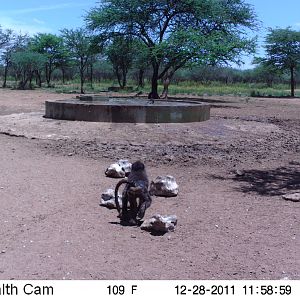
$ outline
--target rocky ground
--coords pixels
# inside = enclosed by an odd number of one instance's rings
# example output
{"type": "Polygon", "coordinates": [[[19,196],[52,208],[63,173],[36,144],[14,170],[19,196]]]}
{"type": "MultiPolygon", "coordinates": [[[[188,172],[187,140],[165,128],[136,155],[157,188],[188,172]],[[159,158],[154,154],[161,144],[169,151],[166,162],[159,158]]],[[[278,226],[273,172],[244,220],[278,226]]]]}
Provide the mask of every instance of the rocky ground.
{"type": "Polygon", "coordinates": [[[185,124],[113,124],[64,121],[44,119],[44,100],[69,98],[70,95],[56,94],[43,91],[22,91],[0,90],[0,206],[1,210],[0,279],[224,279],[300,279],[299,248],[300,202],[285,201],[282,194],[300,192],[300,99],[241,98],[233,97],[206,97],[212,105],[211,118],[208,122],[185,124]],[[153,203],[146,214],[148,218],[157,213],[178,215],[178,224],[174,232],[156,236],[136,227],[121,227],[116,212],[99,206],[100,196],[105,189],[114,187],[117,180],[105,177],[104,172],[107,166],[121,158],[133,160],[141,159],[145,162],[150,179],[154,179],[159,175],[173,175],[180,186],[179,195],[175,198],[153,198],[153,203]]]}

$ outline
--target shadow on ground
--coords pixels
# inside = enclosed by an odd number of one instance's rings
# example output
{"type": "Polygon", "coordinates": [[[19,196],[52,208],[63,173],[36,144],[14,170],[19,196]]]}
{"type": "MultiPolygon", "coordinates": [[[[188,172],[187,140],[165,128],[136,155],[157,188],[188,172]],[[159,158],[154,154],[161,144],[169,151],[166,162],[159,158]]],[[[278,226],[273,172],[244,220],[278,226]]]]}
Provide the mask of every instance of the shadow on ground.
{"type": "Polygon", "coordinates": [[[236,182],[240,182],[241,186],[236,189],[245,193],[256,193],[263,196],[276,196],[294,192],[300,190],[300,169],[293,167],[281,167],[276,169],[266,170],[245,170],[239,175],[237,175],[232,178],[213,175],[209,178],[224,180],[232,180],[236,182]]]}

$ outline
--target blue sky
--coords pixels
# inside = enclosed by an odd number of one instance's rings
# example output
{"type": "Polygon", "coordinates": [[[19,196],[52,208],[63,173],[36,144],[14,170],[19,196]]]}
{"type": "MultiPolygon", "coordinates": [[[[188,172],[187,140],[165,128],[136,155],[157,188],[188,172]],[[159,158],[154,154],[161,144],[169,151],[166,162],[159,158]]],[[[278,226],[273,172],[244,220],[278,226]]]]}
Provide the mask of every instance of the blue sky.
{"type": "Polygon", "coordinates": [[[245,2],[250,4],[253,6],[258,18],[262,23],[257,34],[259,36],[259,40],[263,41],[265,36],[267,32],[267,28],[271,27],[273,28],[277,27],[282,28],[291,27],[295,30],[300,30],[300,0],[246,0],[245,2]]]}
{"type": "MultiPolygon", "coordinates": [[[[83,17],[91,7],[96,6],[97,0],[79,0],[75,1],[69,0],[49,0],[45,1],[41,0],[0,0],[0,25],[5,28],[10,28],[19,31],[26,32],[32,35],[38,32],[58,33],[60,29],[67,28],[76,28],[84,25],[84,21],[83,17]]],[[[245,0],[245,2],[253,5],[259,19],[262,23],[259,29],[255,34],[258,35],[260,44],[263,42],[267,27],[277,27],[284,28],[290,26],[294,29],[300,30],[300,0],[245,0]]],[[[245,67],[249,67],[252,58],[245,58],[245,67]]],[[[262,54],[261,48],[258,53],[262,54]]]]}
{"type": "MultiPolygon", "coordinates": [[[[264,42],[265,37],[268,32],[267,28],[274,28],[278,27],[281,28],[292,27],[292,29],[300,31],[300,0],[245,0],[245,2],[253,6],[258,18],[261,23],[257,31],[252,34],[258,37],[258,47],[256,56],[263,56],[264,54],[263,48],[262,46],[264,42]]],[[[241,67],[244,69],[251,68],[254,66],[251,63],[254,57],[255,56],[245,57],[244,60],[245,64],[241,67]]]]}
{"type": "Polygon", "coordinates": [[[32,35],[39,32],[58,33],[60,29],[67,28],[74,28],[82,26],[84,23],[83,17],[89,9],[95,5],[97,1],[91,0],[80,0],[76,1],[68,0],[52,0],[48,1],[38,0],[0,0],[0,25],[4,28],[10,28],[19,31],[26,32],[32,35]]]}

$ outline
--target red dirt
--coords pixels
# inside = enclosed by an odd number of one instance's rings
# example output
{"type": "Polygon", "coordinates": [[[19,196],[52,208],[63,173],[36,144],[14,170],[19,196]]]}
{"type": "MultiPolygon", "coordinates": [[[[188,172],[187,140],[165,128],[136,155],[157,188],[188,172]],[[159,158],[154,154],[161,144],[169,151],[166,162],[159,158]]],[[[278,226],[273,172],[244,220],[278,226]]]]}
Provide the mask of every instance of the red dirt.
{"type": "Polygon", "coordinates": [[[300,238],[299,234],[300,218],[300,204],[283,200],[281,194],[300,191],[300,99],[266,99],[223,97],[209,97],[221,101],[213,103],[211,120],[203,123],[181,124],[114,124],[75,122],[43,119],[45,100],[71,97],[42,91],[22,91],[0,90],[0,206],[1,210],[0,279],[283,279],[300,279],[300,238]],[[104,173],[106,166],[120,158],[127,158],[133,161],[139,157],[145,161],[150,179],[169,174],[175,176],[180,188],[179,197],[167,199],[154,197],[153,204],[146,213],[147,218],[156,213],[178,215],[178,223],[175,232],[156,236],[138,228],[121,226],[116,212],[99,206],[100,194],[107,189],[115,186],[116,180],[105,177],[104,173]],[[243,170],[244,176],[235,176],[236,169],[243,170]]]}

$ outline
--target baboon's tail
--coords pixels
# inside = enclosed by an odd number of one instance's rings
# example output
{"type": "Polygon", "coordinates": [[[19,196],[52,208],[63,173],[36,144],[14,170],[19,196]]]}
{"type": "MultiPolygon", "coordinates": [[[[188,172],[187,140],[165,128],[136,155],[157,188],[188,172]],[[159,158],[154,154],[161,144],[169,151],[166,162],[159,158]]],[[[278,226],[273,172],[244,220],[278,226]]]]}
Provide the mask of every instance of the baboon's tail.
{"type": "Polygon", "coordinates": [[[115,204],[117,209],[120,214],[121,212],[121,210],[120,205],[118,199],[118,192],[119,188],[122,184],[126,184],[129,183],[127,179],[123,179],[121,180],[117,183],[117,184],[115,188],[115,204]]]}

